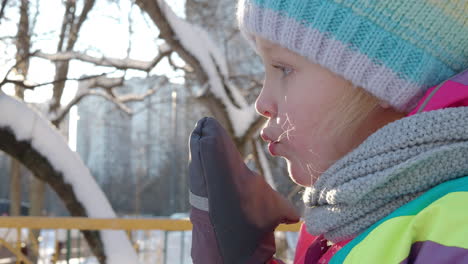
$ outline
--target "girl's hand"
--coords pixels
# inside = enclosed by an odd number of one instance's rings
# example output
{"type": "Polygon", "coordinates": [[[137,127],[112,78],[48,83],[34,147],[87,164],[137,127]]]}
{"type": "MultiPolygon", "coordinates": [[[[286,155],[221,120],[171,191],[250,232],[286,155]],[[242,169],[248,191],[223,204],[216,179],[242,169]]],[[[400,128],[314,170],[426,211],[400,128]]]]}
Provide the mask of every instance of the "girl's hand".
{"type": "Polygon", "coordinates": [[[228,134],[214,118],[204,118],[198,122],[190,138],[190,145],[191,159],[189,167],[190,179],[190,201],[192,208],[190,217],[193,224],[192,245],[192,258],[195,264],[228,263],[265,263],[269,261],[275,252],[274,236],[273,231],[279,223],[293,223],[299,221],[299,216],[294,207],[284,198],[267,184],[263,177],[249,170],[228,134]]]}

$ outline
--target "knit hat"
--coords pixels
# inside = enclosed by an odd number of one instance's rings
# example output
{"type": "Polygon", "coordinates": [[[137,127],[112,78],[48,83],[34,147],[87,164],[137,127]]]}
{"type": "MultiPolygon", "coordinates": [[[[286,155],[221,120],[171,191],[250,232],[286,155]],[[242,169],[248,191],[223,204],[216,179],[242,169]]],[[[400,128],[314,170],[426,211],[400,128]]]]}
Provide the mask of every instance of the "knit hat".
{"type": "Polygon", "coordinates": [[[341,76],[401,111],[410,111],[428,88],[438,84],[468,67],[468,3],[463,0],[440,1],[434,0],[381,0],[377,1],[367,0],[239,0],[238,9],[238,18],[240,29],[252,44],[256,35],[280,45],[303,56],[341,76]]]}

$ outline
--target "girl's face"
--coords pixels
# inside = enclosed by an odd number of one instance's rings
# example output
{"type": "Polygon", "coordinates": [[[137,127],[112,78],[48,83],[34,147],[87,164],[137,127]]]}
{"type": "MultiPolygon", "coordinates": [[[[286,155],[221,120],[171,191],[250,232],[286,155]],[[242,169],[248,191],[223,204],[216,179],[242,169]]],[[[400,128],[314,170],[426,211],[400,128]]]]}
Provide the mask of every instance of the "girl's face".
{"type": "Polygon", "coordinates": [[[262,138],[270,143],[269,150],[272,155],[284,157],[288,162],[288,168],[290,176],[296,183],[305,186],[311,186],[327,168],[361,142],[381,125],[375,125],[380,122],[370,121],[373,125],[365,125],[361,127],[354,133],[342,133],[338,135],[334,131],[339,123],[334,119],[327,118],[335,116],[333,112],[342,97],[350,87],[350,83],[326,69],[310,62],[305,58],[287,49],[261,38],[257,37],[256,42],[258,52],[262,58],[265,68],[265,76],[263,88],[256,102],[256,108],[258,113],[268,118],[268,123],[261,133],[262,138]]]}

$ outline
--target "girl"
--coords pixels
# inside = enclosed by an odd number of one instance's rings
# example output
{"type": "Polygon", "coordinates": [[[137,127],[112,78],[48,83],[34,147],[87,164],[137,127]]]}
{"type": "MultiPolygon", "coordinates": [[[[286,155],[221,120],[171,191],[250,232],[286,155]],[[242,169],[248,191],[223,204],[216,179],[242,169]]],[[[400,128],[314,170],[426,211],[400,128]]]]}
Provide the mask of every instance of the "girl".
{"type": "MultiPolygon", "coordinates": [[[[468,5],[463,0],[443,1],[421,0],[392,1],[346,0],[239,0],[238,17],[240,28],[262,59],[265,66],[264,86],[256,103],[257,112],[269,120],[261,135],[269,144],[270,154],[287,159],[290,179],[306,188],[304,199],[306,208],[294,264],[328,263],[468,263],[468,212],[465,205],[468,201],[468,107],[468,71],[462,71],[468,67],[468,5]]],[[[298,216],[289,203],[265,184],[262,178],[246,168],[227,135],[213,119],[205,119],[199,122],[191,138],[191,219],[194,225],[192,256],[195,263],[280,263],[272,258],[274,247],[271,232],[278,223],[298,221],[298,216]]]]}

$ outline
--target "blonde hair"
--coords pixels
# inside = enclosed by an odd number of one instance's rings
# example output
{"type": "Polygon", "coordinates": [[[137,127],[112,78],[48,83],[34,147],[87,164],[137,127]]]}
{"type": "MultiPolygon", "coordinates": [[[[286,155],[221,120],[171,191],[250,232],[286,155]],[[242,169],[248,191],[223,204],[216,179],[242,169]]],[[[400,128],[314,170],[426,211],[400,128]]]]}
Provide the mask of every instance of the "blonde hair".
{"type": "Polygon", "coordinates": [[[333,112],[336,114],[331,116],[336,124],[336,128],[334,133],[341,134],[346,132],[349,133],[353,133],[380,104],[381,100],[371,94],[362,88],[353,85],[349,83],[347,88],[340,98],[338,99],[333,112]]]}

